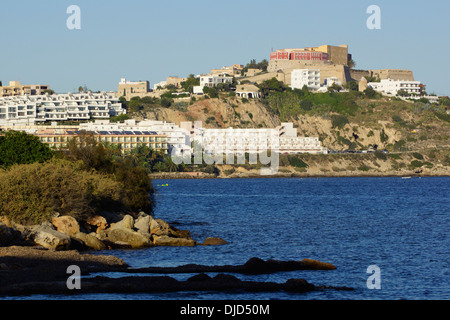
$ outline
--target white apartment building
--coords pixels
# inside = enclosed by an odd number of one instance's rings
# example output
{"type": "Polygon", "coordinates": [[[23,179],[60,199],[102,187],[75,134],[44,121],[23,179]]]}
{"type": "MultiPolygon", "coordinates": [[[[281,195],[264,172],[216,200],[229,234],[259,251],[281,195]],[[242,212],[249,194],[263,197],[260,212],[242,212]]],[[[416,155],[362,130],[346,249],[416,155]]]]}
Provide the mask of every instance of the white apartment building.
{"type": "Polygon", "coordinates": [[[388,95],[393,96],[397,95],[399,90],[403,90],[410,94],[421,94],[421,81],[392,80],[394,79],[383,79],[378,82],[370,82],[366,84],[376,91],[388,95]]]}
{"type": "Polygon", "coordinates": [[[281,123],[281,125],[276,128],[279,138],[279,152],[283,154],[295,154],[302,153],[323,154],[327,154],[327,148],[323,147],[318,137],[301,137],[297,136],[297,128],[293,128],[293,123],[281,123]]]}
{"type": "Polygon", "coordinates": [[[309,90],[318,90],[320,87],[320,70],[316,69],[294,69],[291,73],[291,89],[302,89],[306,85],[309,90]]]}
{"type": "Polygon", "coordinates": [[[257,153],[266,150],[270,150],[281,153],[295,154],[302,153],[327,153],[327,149],[322,146],[320,140],[316,137],[297,137],[297,129],[293,127],[293,123],[281,123],[281,125],[275,128],[203,128],[200,122],[195,122],[193,126],[191,122],[184,122],[179,125],[190,134],[191,140],[195,140],[200,143],[207,154],[212,154],[219,153],[228,154],[233,153],[239,155],[246,153],[257,153]]]}
{"type": "Polygon", "coordinates": [[[97,93],[88,92],[90,93],[74,93],[45,95],[6,97],[0,98],[0,125],[17,124],[33,124],[37,122],[73,120],[106,119],[110,117],[126,113],[126,109],[122,108],[122,104],[114,94],[105,92],[97,93]]]}

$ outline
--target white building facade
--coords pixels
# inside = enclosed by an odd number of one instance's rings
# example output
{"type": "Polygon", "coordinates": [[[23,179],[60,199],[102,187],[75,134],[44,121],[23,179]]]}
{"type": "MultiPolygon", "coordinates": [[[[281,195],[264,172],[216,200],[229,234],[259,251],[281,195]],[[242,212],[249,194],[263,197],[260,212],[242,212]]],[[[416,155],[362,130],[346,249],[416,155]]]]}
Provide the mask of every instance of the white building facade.
{"type": "Polygon", "coordinates": [[[320,87],[320,70],[316,69],[294,69],[291,73],[291,89],[302,89],[306,85],[309,90],[318,90],[320,87]]]}
{"type": "Polygon", "coordinates": [[[74,120],[107,119],[111,117],[126,113],[126,109],[124,109],[120,100],[116,97],[114,93],[90,93],[76,93],[45,95],[6,97],[0,98],[0,125],[5,125],[13,123],[22,124],[33,124],[39,122],[55,121],[74,120]]]}
{"type": "Polygon", "coordinates": [[[93,131],[100,132],[105,131],[120,132],[120,133],[129,131],[138,132],[154,132],[159,135],[167,136],[168,152],[170,154],[178,156],[189,155],[191,154],[191,149],[189,133],[175,124],[170,122],[154,120],[149,120],[137,121],[133,119],[126,120],[122,123],[112,123],[108,120],[97,120],[94,122],[84,123],[79,126],[80,130],[93,131]]]}
{"type": "Polygon", "coordinates": [[[398,91],[402,90],[407,92],[409,94],[420,94],[422,91],[421,86],[421,81],[411,81],[399,80],[387,79],[383,79],[378,82],[370,82],[366,84],[376,91],[386,95],[393,96],[397,95],[398,91]]]}
{"type": "Polygon", "coordinates": [[[191,122],[183,122],[180,126],[188,132],[192,141],[197,141],[203,148],[205,153],[210,154],[233,154],[240,155],[246,153],[258,153],[266,150],[270,150],[278,153],[293,154],[306,153],[323,154],[327,154],[327,149],[322,146],[318,137],[301,137],[297,136],[297,129],[293,127],[293,123],[281,123],[281,125],[275,128],[203,128],[200,122],[194,122],[194,126],[191,122]]]}

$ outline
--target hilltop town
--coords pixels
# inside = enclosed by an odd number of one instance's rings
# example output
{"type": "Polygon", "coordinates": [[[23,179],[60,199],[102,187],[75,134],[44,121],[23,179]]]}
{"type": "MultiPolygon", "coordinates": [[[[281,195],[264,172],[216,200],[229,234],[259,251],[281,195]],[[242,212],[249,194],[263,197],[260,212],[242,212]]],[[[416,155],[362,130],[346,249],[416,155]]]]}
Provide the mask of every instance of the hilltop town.
{"type": "MultiPolygon", "coordinates": [[[[92,132],[100,141],[118,146],[125,152],[143,145],[170,155],[191,159],[195,153],[194,140],[200,141],[204,152],[208,154],[229,149],[236,155],[276,149],[283,156],[278,174],[293,175],[400,175],[417,174],[448,175],[450,162],[448,155],[449,117],[450,98],[426,93],[426,84],[414,79],[413,71],[396,69],[360,70],[355,68],[355,63],[346,45],[273,50],[262,62],[251,61],[246,65],[238,64],[210,70],[209,74],[191,74],[186,77],[171,76],[151,86],[148,80],[131,81],[122,77],[115,92],[93,92],[81,87],[77,93],[55,94],[49,85],[23,85],[16,81],[0,86],[0,131],[19,130],[38,136],[42,142],[54,148],[62,148],[82,131],[92,132]],[[259,142],[254,138],[264,134],[276,140],[276,145],[267,141],[259,142]],[[302,155],[300,164],[288,157],[302,155]]],[[[261,165],[235,167],[233,163],[215,162],[221,176],[245,176],[261,165]]]]}

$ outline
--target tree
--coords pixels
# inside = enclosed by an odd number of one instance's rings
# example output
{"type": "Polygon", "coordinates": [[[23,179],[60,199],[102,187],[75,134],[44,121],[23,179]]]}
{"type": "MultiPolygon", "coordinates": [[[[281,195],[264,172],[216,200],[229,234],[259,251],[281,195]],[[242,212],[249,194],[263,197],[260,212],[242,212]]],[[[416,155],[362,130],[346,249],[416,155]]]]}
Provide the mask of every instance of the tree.
{"type": "Polygon", "coordinates": [[[78,91],[80,93],[84,91],[83,87],[81,86],[79,86],[78,91]]]}
{"type": "Polygon", "coordinates": [[[218,96],[218,90],[214,87],[209,87],[205,86],[204,88],[203,86],[203,93],[208,95],[212,98],[217,98],[218,96]]]}
{"type": "Polygon", "coordinates": [[[166,108],[170,107],[172,103],[171,99],[170,99],[166,97],[161,97],[160,104],[161,102],[161,106],[166,108]]]}
{"type": "Polygon", "coordinates": [[[356,66],[356,62],[352,59],[351,58],[348,62],[348,66],[351,70],[352,69],[356,66]]]}
{"type": "Polygon", "coordinates": [[[377,95],[377,93],[373,88],[369,86],[370,87],[367,87],[364,91],[364,92],[366,96],[366,97],[371,98],[375,98],[377,95]]]}
{"type": "Polygon", "coordinates": [[[286,89],[282,81],[277,80],[275,77],[272,78],[264,81],[260,84],[258,86],[260,89],[263,96],[267,95],[270,91],[276,91],[281,92],[285,90],[286,89]]]}
{"type": "Polygon", "coordinates": [[[4,136],[0,136],[0,166],[7,168],[14,164],[29,164],[37,162],[44,162],[50,159],[54,156],[54,152],[50,149],[48,145],[41,143],[38,137],[19,131],[7,131],[4,136]]]}
{"type": "Polygon", "coordinates": [[[400,96],[404,97],[406,96],[410,96],[410,95],[406,90],[402,89],[397,91],[397,95],[400,96]]]}
{"type": "Polygon", "coordinates": [[[139,110],[141,106],[141,104],[139,100],[135,99],[132,98],[128,104],[128,108],[133,112],[135,112],[139,111],[139,110]]]}
{"type": "Polygon", "coordinates": [[[200,84],[200,79],[195,77],[193,74],[190,74],[186,81],[182,82],[181,83],[182,88],[186,91],[192,93],[193,93],[193,87],[195,86],[199,86],[200,84]]]}

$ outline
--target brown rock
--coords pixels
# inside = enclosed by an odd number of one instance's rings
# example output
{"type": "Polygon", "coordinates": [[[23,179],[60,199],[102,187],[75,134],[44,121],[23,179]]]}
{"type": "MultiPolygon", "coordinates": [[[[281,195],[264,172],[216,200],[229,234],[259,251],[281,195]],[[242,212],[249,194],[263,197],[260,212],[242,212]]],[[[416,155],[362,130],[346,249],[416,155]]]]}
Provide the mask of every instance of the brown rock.
{"type": "Polygon", "coordinates": [[[227,244],[228,242],[218,237],[209,237],[205,239],[203,245],[220,245],[227,244]]]}
{"type": "Polygon", "coordinates": [[[97,229],[96,232],[98,233],[99,231],[104,230],[108,227],[108,224],[105,218],[97,215],[98,216],[95,216],[88,218],[86,222],[90,225],[91,225],[98,228],[97,229]]]}
{"type": "Polygon", "coordinates": [[[195,241],[191,239],[181,238],[175,238],[163,235],[164,236],[158,236],[154,235],[153,238],[153,243],[157,246],[195,246],[196,242],[195,241]]]}
{"type": "Polygon", "coordinates": [[[337,268],[333,265],[329,263],[323,262],[317,260],[309,259],[304,259],[301,261],[306,267],[307,265],[310,269],[319,270],[333,270],[337,268]]]}
{"type": "Polygon", "coordinates": [[[56,228],[59,232],[72,236],[79,232],[80,232],[80,227],[76,219],[70,216],[62,216],[58,217],[54,217],[52,220],[52,223],[56,228]]]}
{"type": "Polygon", "coordinates": [[[103,250],[107,249],[107,246],[100,240],[94,236],[89,234],[78,232],[75,236],[75,238],[80,240],[89,248],[96,250],[103,250]]]}
{"type": "Polygon", "coordinates": [[[133,248],[141,248],[146,247],[153,246],[152,241],[151,243],[150,238],[139,232],[134,231],[128,228],[121,227],[117,227],[109,230],[107,234],[108,240],[115,242],[123,242],[129,244],[133,248]]]}

